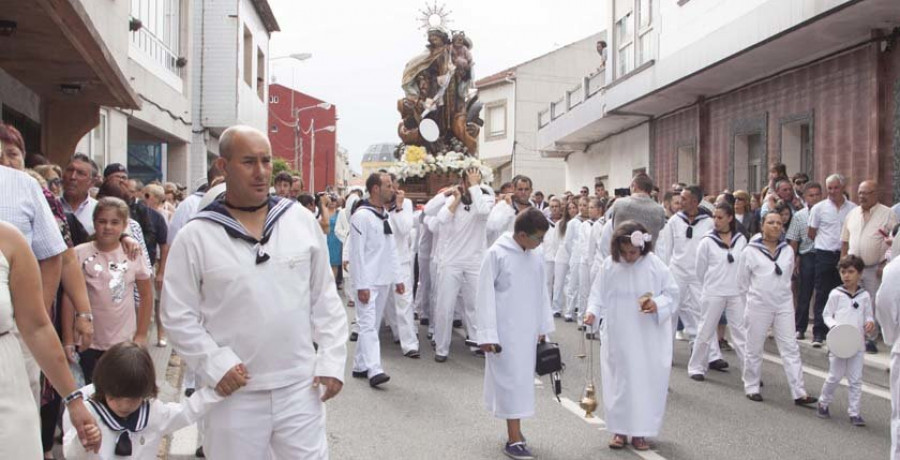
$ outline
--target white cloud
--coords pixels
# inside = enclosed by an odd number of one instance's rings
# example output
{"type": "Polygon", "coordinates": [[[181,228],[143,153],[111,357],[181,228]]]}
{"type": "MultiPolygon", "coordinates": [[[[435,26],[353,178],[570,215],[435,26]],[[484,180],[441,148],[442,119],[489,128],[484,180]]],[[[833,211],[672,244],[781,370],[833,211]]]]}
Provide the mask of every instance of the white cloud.
{"type": "MultiPolygon", "coordinates": [[[[304,52],[312,53],[312,58],[305,61],[281,60],[272,63],[272,72],[279,82],[338,105],[338,142],[349,150],[351,166],[358,171],[362,153],[371,144],[381,142],[398,142],[396,132],[399,119],[395,101],[403,96],[399,86],[404,63],[424,49],[424,30],[419,29],[419,11],[427,5],[423,0],[399,0],[377,1],[366,0],[311,2],[296,0],[269,0],[283,31],[273,35],[270,52],[272,57],[304,52]]],[[[451,0],[444,3],[452,11],[450,28],[464,30],[473,41],[476,80],[597,32],[604,26],[605,0],[570,0],[451,0]]]]}

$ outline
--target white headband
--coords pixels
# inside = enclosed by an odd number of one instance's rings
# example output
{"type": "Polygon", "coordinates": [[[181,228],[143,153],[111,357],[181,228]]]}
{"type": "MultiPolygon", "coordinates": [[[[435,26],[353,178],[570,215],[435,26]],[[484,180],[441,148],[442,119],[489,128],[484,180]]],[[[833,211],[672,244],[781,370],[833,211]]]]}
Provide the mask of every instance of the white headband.
{"type": "Polygon", "coordinates": [[[637,247],[644,248],[646,243],[648,243],[652,240],[652,236],[648,233],[644,233],[636,229],[630,236],[630,241],[633,246],[637,247]]]}

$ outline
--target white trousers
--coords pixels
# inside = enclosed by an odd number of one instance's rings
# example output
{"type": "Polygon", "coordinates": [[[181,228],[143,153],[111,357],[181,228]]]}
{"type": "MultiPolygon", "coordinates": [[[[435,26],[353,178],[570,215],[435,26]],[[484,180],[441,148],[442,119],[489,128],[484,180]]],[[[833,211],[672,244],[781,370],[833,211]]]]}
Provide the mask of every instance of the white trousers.
{"type": "Polygon", "coordinates": [[[890,376],[891,406],[892,407],[891,416],[891,460],[900,460],[900,354],[896,353],[891,353],[890,376]]]}
{"type": "Polygon", "coordinates": [[[842,378],[846,376],[849,386],[849,396],[848,415],[852,417],[859,415],[862,392],[862,377],[864,361],[864,353],[861,351],[849,359],[838,358],[829,352],[829,373],[823,385],[821,394],[819,401],[822,405],[827,406],[834,400],[834,392],[842,378]]]}
{"type": "Polygon", "coordinates": [[[672,320],[673,332],[677,329],[678,318],[680,318],[684,326],[684,333],[691,337],[696,337],[701,316],[701,301],[702,285],[693,278],[675,276],[675,279],[679,286],[680,290],[680,301],[677,305],[672,320]]]}
{"type": "Polygon", "coordinates": [[[355,355],[353,370],[359,372],[368,371],[369,377],[374,376],[383,372],[381,362],[379,337],[378,333],[386,303],[393,286],[376,286],[369,290],[370,294],[369,302],[365,304],[356,299],[356,311],[359,330],[355,355]]]}
{"type": "Polygon", "coordinates": [[[554,299],[554,290],[555,262],[545,260],[544,264],[545,270],[545,274],[546,288],[550,298],[551,304],[552,306],[554,299]]]}
{"type": "Polygon", "coordinates": [[[731,333],[731,343],[743,368],[744,356],[744,350],[746,346],[746,336],[744,322],[744,298],[740,296],[703,296],[701,303],[703,314],[688,366],[688,375],[705,374],[708,370],[708,363],[715,360],[714,356],[722,356],[718,345],[717,328],[721,316],[724,310],[727,320],[729,329],[731,333]]]}
{"type": "Polygon", "coordinates": [[[552,309],[554,313],[561,313],[564,307],[565,301],[565,286],[569,269],[568,263],[562,262],[558,262],[554,264],[554,273],[552,295],[552,309]]]}
{"type": "Polygon", "coordinates": [[[803,379],[803,374],[799,348],[795,335],[794,311],[791,306],[767,308],[763,311],[747,308],[745,315],[746,335],[746,350],[742,377],[746,394],[759,393],[759,385],[764,345],[769,328],[772,327],[784,370],[794,399],[801,398],[807,396],[803,379]]]}
{"type": "Polygon", "coordinates": [[[566,285],[566,304],[563,315],[567,318],[573,317],[575,313],[575,309],[579,308],[580,313],[584,312],[583,303],[581,297],[581,290],[582,270],[588,265],[580,263],[574,263],[570,268],[566,285]]]}
{"type": "Polygon", "coordinates": [[[399,339],[401,344],[401,348],[404,354],[411,351],[418,351],[419,347],[417,332],[413,311],[412,274],[412,267],[410,261],[400,265],[404,275],[403,283],[406,289],[402,295],[396,293],[394,289],[390,289],[390,294],[386,308],[385,317],[390,312],[391,319],[388,321],[395,339],[399,339]]]}
{"type": "Polygon", "coordinates": [[[207,457],[215,460],[282,459],[328,459],[328,446],[326,436],[326,425],[325,406],[320,400],[322,389],[312,387],[312,378],[302,382],[281,388],[267,391],[238,391],[214,406],[205,417],[206,424],[204,450],[207,457]]]}
{"type": "Polygon", "coordinates": [[[431,258],[419,257],[419,271],[418,286],[416,291],[414,311],[418,313],[423,318],[431,318],[433,302],[432,295],[433,291],[432,286],[432,275],[431,258]]]}
{"type": "Polygon", "coordinates": [[[590,264],[586,263],[582,263],[578,265],[579,267],[579,291],[577,308],[579,308],[579,311],[582,317],[587,309],[587,303],[591,288],[590,264]]]}
{"type": "Polygon", "coordinates": [[[475,298],[480,267],[471,268],[451,267],[443,266],[438,278],[437,299],[433,319],[434,327],[435,354],[442,356],[448,356],[452,335],[452,323],[457,302],[461,296],[465,328],[469,337],[474,338],[475,298]]]}

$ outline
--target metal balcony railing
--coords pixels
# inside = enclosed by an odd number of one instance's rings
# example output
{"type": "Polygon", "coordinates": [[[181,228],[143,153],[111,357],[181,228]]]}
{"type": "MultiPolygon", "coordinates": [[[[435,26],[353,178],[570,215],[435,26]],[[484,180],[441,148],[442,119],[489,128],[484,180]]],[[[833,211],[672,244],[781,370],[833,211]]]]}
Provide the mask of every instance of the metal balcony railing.
{"type": "Polygon", "coordinates": [[[157,37],[145,28],[142,28],[137,31],[131,33],[131,40],[133,45],[142,51],[154,61],[175,75],[179,77],[183,76],[182,68],[177,66],[178,55],[174,52],[157,37]]]}

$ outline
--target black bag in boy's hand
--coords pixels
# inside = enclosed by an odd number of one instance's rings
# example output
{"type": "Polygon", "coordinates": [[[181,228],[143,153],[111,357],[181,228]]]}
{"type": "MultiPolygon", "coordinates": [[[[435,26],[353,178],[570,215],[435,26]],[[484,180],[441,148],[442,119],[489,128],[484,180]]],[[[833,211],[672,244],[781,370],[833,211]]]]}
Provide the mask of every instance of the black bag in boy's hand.
{"type": "Polygon", "coordinates": [[[537,344],[536,363],[536,373],[541,376],[561,371],[563,367],[558,343],[543,341],[537,344]]]}

